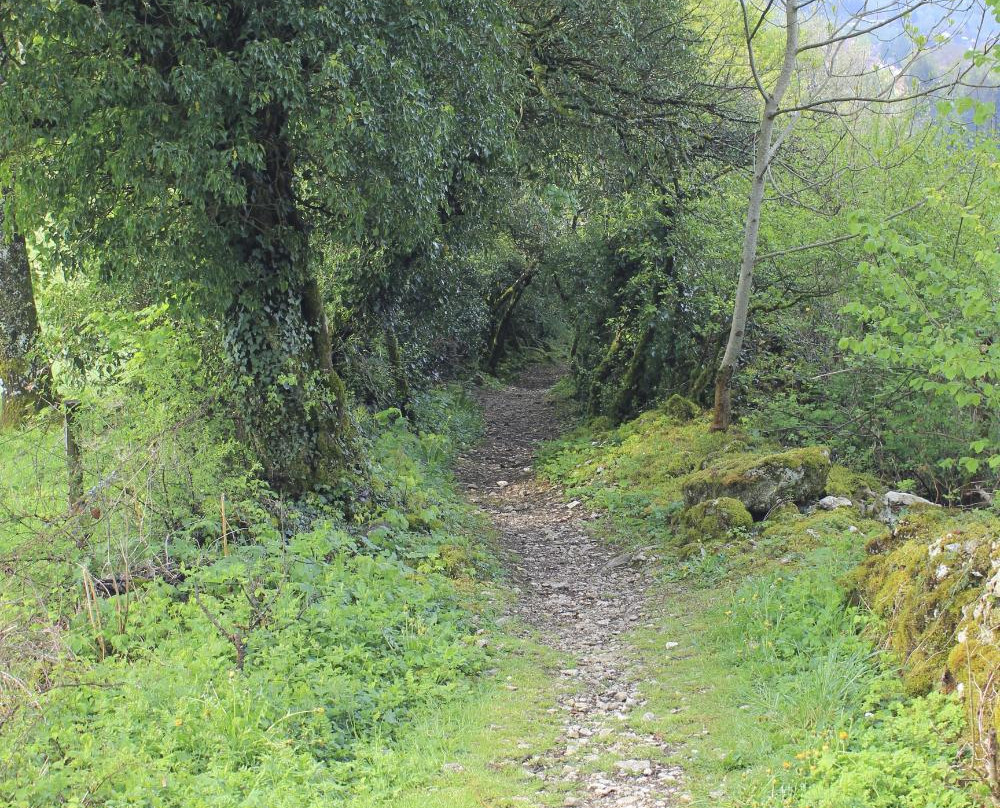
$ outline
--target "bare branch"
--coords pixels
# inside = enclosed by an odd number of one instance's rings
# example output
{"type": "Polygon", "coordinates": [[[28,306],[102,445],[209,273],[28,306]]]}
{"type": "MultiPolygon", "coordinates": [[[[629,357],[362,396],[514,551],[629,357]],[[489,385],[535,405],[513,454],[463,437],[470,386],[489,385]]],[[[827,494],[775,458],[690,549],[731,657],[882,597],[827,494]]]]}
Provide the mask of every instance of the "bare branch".
{"type": "MultiPolygon", "coordinates": [[[[852,29],[846,33],[819,42],[807,44],[799,47],[798,54],[811,50],[828,46],[837,43],[867,35],[885,27],[903,18],[923,6],[929,5],[932,0],[920,0],[912,5],[905,5],[903,10],[896,14],[862,29],[852,29]]],[[[855,21],[872,12],[863,12],[851,18],[855,21]]]]}

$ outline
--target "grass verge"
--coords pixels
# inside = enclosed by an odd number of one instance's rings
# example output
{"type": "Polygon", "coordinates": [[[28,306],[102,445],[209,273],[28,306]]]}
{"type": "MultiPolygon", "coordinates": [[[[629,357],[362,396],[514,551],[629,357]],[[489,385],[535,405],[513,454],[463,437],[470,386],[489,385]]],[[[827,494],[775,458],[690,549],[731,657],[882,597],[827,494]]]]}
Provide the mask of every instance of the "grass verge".
{"type": "MultiPolygon", "coordinates": [[[[516,763],[494,770],[488,763],[547,742],[547,722],[536,720],[551,696],[541,651],[507,638],[498,626],[500,592],[489,581],[495,567],[483,540],[485,525],[452,489],[449,466],[457,444],[474,436],[477,413],[457,391],[440,391],[421,402],[410,424],[390,410],[362,422],[371,461],[367,504],[348,515],[321,499],[297,504],[261,502],[238,530],[227,534],[213,526],[178,530],[160,541],[172,575],[137,575],[121,586],[99,589],[93,581],[107,572],[87,533],[66,539],[65,554],[31,579],[16,574],[25,558],[38,570],[47,537],[22,523],[1,548],[5,579],[0,595],[0,804],[16,808],[56,805],[121,808],[269,808],[340,805],[419,804],[462,805],[485,795],[499,805],[530,787],[516,763]],[[456,756],[462,771],[442,767],[456,756]]],[[[37,476],[20,450],[0,460],[20,468],[4,492],[4,504],[31,503],[37,476]]],[[[110,541],[127,545],[133,536],[117,532],[126,521],[100,517],[110,541]]],[[[131,558],[124,570],[145,569],[145,555],[131,558]]]]}
{"type": "Polygon", "coordinates": [[[684,800],[694,805],[789,808],[966,808],[983,803],[987,794],[971,772],[968,746],[963,741],[967,713],[959,698],[934,691],[915,698],[903,689],[898,661],[875,643],[883,626],[873,614],[849,603],[843,578],[863,560],[866,544],[886,529],[851,509],[803,514],[786,509],[768,520],[704,543],[678,538],[680,481],[695,469],[729,451],[754,451],[744,436],[711,434],[702,420],[680,424],[657,412],[618,428],[584,428],[547,448],[542,455],[543,472],[568,486],[568,493],[608,512],[605,529],[619,541],[660,547],[662,584],[655,595],[655,626],[638,631],[632,639],[644,664],[642,690],[648,705],[630,718],[635,728],[676,744],[676,756],[686,769],[684,800]]]}
{"type": "Polygon", "coordinates": [[[525,805],[561,805],[561,795],[543,792],[544,783],[524,770],[520,762],[551,749],[560,733],[559,712],[554,708],[564,685],[552,674],[561,662],[552,651],[533,642],[504,634],[498,636],[494,655],[498,665],[466,698],[440,704],[415,720],[400,743],[373,743],[358,759],[367,772],[363,785],[364,791],[348,801],[345,808],[512,808],[525,805]]]}

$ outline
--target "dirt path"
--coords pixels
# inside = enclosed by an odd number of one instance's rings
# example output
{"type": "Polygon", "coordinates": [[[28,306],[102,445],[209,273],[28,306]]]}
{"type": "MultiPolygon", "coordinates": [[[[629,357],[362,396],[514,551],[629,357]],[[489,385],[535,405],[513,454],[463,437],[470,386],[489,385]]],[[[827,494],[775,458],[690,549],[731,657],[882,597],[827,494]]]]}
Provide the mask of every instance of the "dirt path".
{"type": "Polygon", "coordinates": [[[498,530],[519,594],[517,615],[539,631],[544,641],[577,661],[560,675],[574,680],[576,694],[561,701],[563,731],[559,747],[547,756],[529,758],[522,765],[547,782],[561,781],[572,788],[564,804],[584,808],[663,808],[678,801],[683,771],[668,762],[670,749],[657,738],[632,732],[625,723],[631,711],[644,711],[637,684],[639,673],[624,635],[643,621],[650,566],[642,554],[628,555],[589,535],[587,524],[592,516],[579,504],[567,503],[562,491],[537,479],[532,470],[533,454],[540,441],[556,437],[561,429],[555,409],[547,400],[547,391],[560,375],[558,368],[536,368],[522,375],[517,384],[499,391],[480,391],[479,399],[485,410],[486,434],[482,443],[463,457],[458,470],[470,498],[490,515],[498,530]]]}

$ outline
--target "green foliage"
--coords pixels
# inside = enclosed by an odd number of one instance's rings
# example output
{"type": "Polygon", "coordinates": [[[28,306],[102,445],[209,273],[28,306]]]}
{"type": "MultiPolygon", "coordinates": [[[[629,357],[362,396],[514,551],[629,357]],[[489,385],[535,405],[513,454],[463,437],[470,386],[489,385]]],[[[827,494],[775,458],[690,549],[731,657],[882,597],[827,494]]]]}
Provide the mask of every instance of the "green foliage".
{"type": "Polygon", "coordinates": [[[164,305],[142,306],[139,301],[112,297],[106,287],[80,279],[53,283],[41,293],[45,314],[45,341],[63,397],[80,402],[72,414],[71,431],[79,448],[83,501],[70,513],[67,462],[61,436],[63,411],[48,413],[24,431],[0,442],[7,471],[1,496],[0,549],[11,561],[14,574],[6,589],[12,598],[24,597],[51,610],[51,619],[58,619],[77,602],[80,571],[101,580],[123,575],[173,574],[181,556],[188,561],[215,553],[227,515],[232,539],[251,535],[250,526],[259,520],[268,491],[255,474],[258,469],[236,437],[232,422],[220,411],[214,389],[218,357],[203,348],[215,332],[172,317],[164,305]]]}
{"type": "MultiPolygon", "coordinates": [[[[864,250],[875,258],[860,263],[862,278],[877,295],[878,304],[855,301],[844,308],[866,328],[863,336],[842,338],[839,346],[860,354],[871,355],[910,375],[909,388],[952,402],[976,425],[977,438],[969,444],[966,456],[941,459],[947,465],[957,464],[971,475],[987,467],[994,472],[1000,470],[1000,423],[995,415],[1000,411],[1000,348],[993,339],[1000,313],[996,291],[1000,286],[1000,260],[993,250],[980,250],[972,258],[971,266],[957,265],[925,243],[915,243],[878,224],[857,223],[857,232],[866,237],[864,250]]],[[[992,226],[973,213],[960,212],[969,229],[992,226]]],[[[1000,189],[994,177],[994,192],[1000,189]]]]}
{"type": "Polygon", "coordinates": [[[724,451],[727,446],[744,447],[738,435],[710,432],[704,418],[681,425],[662,413],[651,411],[610,431],[597,419],[593,428],[583,427],[546,447],[539,454],[539,467],[543,473],[562,482],[572,496],[587,496],[597,504],[623,514],[648,514],[651,508],[673,508],[679,512],[682,497],[681,486],[682,480],[712,455],[724,451]]]}
{"type": "Polygon", "coordinates": [[[970,808],[978,802],[963,786],[963,776],[954,764],[954,746],[961,736],[965,723],[962,705],[940,693],[906,703],[894,703],[879,713],[854,737],[833,747],[815,749],[801,755],[804,785],[790,804],[820,808],[844,808],[863,805],[875,808],[889,808],[903,804],[917,808],[970,808]]]}
{"type": "Polygon", "coordinates": [[[856,631],[864,620],[856,610],[844,608],[842,591],[836,582],[837,571],[845,572],[857,556],[856,549],[841,537],[840,546],[812,553],[805,569],[792,575],[777,573],[750,579],[736,591],[726,611],[727,620],[719,622],[713,640],[756,680],[767,682],[769,692],[783,699],[794,699],[802,718],[801,733],[834,729],[843,702],[856,702],[871,686],[876,670],[865,665],[871,647],[856,631]]]}
{"type": "MultiPolygon", "coordinates": [[[[647,687],[648,707],[659,717],[644,728],[657,730],[681,749],[697,746],[687,761],[688,785],[700,803],[738,806],[856,808],[869,805],[978,806],[963,761],[955,759],[966,728],[966,710],[958,700],[940,693],[911,700],[902,695],[891,662],[857,631],[866,621],[863,613],[844,607],[843,592],[826,572],[829,567],[844,570],[843,533],[833,545],[814,553],[803,564],[748,581],[727,597],[724,583],[717,579],[702,593],[681,592],[667,604],[682,613],[638,639],[659,678],[670,685],[647,687]],[[672,657],[661,652],[665,638],[693,651],[672,657]]],[[[856,559],[856,548],[845,556],[856,559]]]]}
{"type": "MultiPolygon", "coordinates": [[[[750,410],[745,426],[753,432],[786,441],[829,444],[839,458],[892,479],[914,478],[920,491],[937,498],[969,496],[970,489],[993,487],[997,475],[989,466],[997,426],[995,416],[995,347],[988,335],[995,329],[997,277],[990,234],[996,230],[996,145],[991,139],[929,126],[907,160],[881,172],[869,171],[842,193],[854,202],[836,215],[835,229],[847,239],[825,250],[790,254],[764,262],[763,273],[773,264],[787,277],[822,269],[810,292],[799,282],[800,296],[765,293],[755,324],[744,398],[750,410]],[[899,213],[889,222],[884,217],[890,210],[899,213]]],[[[828,238],[832,226],[814,232],[815,216],[777,205],[765,221],[766,249],[828,238]]],[[[858,132],[878,155],[907,142],[898,127],[909,118],[902,114],[897,125],[870,124],[858,132]]]]}
{"type": "Polygon", "coordinates": [[[114,210],[116,220],[100,224],[116,233],[115,243],[135,251],[182,246],[164,243],[164,235],[191,239],[169,264],[148,269],[165,280],[169,272],[191,272],[198,281],[221,282],[229,293],[233,277],[224,265],[206,266],[206,248],[228,238],[217,207],[244,204],[249,173],[263,171],[268,147],[258,123],[262,112],[276,108],[295,132],[290,157],[302,176],[302,194],[328,208],[344,233],[406,228],[410,239],[431,221],[455,157],[467,150],[487,156],[505,136],[507,123],[501,55],[508,23],[501,8],[478,4],[430,3],[402,11],[394,2],[377,2],[353,13],[349,7],[302,0],[284,0],[265,9],[239,2],[226,14],[205,3],[166,3],[152,15],[136,15],[127,3],[103,4],[99,10],[83,4],[22,3],[6,14],[6,35],[22,43],[16,70],[7,75],[4,98],[11,119],[29,127],[47,121],[35,131],[9,130],[5,135],[25,160],[42,153],[64,170],[18,177],[40,197],[26,195],[21,204],[47,216],[62,210],[72,224],[82,226],[93,216],[79,190],[81,181],[101,177],[88,189],[99,196],[96,211],[114,210]]]}
{"type": "Polygon", "coordinates": [[[443,711],[440,704],[430,704],[397,740],[378,737],[359,753],[357,767],[368,772],[346,804],[350,808],[425,808],[429,803],[454,808],[479,808],[484,804],[512,807],[529,795],[541,805],[558,805],[564,796],[516,763],[526,755],[549,752],[558,744],[561,730],[558,714],[549,710],[558,698],[567,696],[566,683],[546,673],[566,662],[547,648],[499,634],[494,669],[465,696],[451,700],[443,711]]]}
{"type": "Polygon", "coordinates": [[[556,248],[555,265],[561,287],[569,299],[570,322],[575,326],[572,366],[580,393],[591,415],[606,414],[618,420],[632,416],[653,401],[676,393],[703,403],[720,343],[714,319],[723,301],[718,295],[726,287],[727,279],[718,273],[719,266],[703,259],[701,238],[680,199],[660,193],[633,193],[602,203],[592,218],[556,248]]]}
{"type": "MultiPolygon", "coordinates": [[[[293,805],[342,799],[366,777],[353,759],[374,736],[393,739],[413,712],[462,692],[466,678],[483,667],[488,656],[475,640],[481,621],[459,584],[444,574],[467,575],[470,556],[469,517],[447,488],[444,475],[449,446],[464,435],[414,434],[390,415],[372,432],[373,500],[365,518],[345,522],[333,509],[304,506],[284,511],[280,522],[260,512],[245,541],[236,536],[210,552],[176,553],[181,573],[177,580],[154,579],[115,596],[76,584],[71,593],[81,600],[58,635],[53,657],[31,701],[23,700],[4,726],[0,798],[7,806],[36,805],[88,793],[105,804],[131,804],[156,797],[163,805],[293,805]]],[[[428,425],[440,420],[442,411],[468,408],[453,397],[422,415],[428,425]]],[[[5,625],[16,624],[21,606],[5,597],[0,612],[5,625]]]]}
{"type": "Polygon", "coordinates": [[[342,414],[347,404],[332,366],[334,346],[317,281],[318,246],[325,241],[348,247],[372,242],[405,252],[433,240],[453,181],[474,177],[506,144],[512,124],[509,103],[514,83],[508,9],[489,3],[439,2],[413,7],[390,0],[364,7],[313,0],[286,0],[263,7],[253,2],[233,2],[224,13],[208,3],[166,2],[150,13],[137,13],[130,3],[21,3],[3,11],[5,66],[0,103],[7,126],[0,137],[3,186],[17,178],[18,224],[27,232],[42,230],[50,258],[141,287],[152,300],[210,314],[220,325],[226,363],[220,386],[241,434],[271,485],[294,496],[338,480],[347,446],[342,414]]]}
{"type": "MultiPolygon", "coordinates": [[[[961,541],[883,533],[854,510],[802,514],[728,499],[764,472],[810,478],[803,504],[824,490],[864,501],[882,489],[873,473],[941,499],[985,502],[1000,473],[996,136],[986,130],[991,108],[970,97],[940,106],[938,121],[911,106],[889,115],[801,116],[772,165],[737,405],[747,416],[738,430],[713,434],[702,414],[724,339],[745,206],[755,101],[748,68],[731,57],[744,35],[725,8],[651,0],[546,2],[279,0],[268,2],[22,0],[0,5],[0,184],[6,228],[27,235],[41,325],[39,367],[51,364],[55,394],[80,402],[69,429],[81,451],[82,501],[70,504],[58,406],[0,438],[0,803],[231,806],[392,802],[407,776],[434,782],[408,722],[432,726],[434,765],[460,746],[465,727],[427,717],[440,704],[461,703],[469,677],[491,664],[480,632],[490,621],[474,572],[489,563],[469,535],[477,526],[452,493],[446,467],[482,427],[461,386],[439,387],[483,365],[490,375],[542,354],[569,355],[571,391],[597,419],[541,453],[540,467],[635,538],[679,551],[665,578],[705,596],[695,626],[669,624],[707,652],[682,670],[698,679],[699,717],[725,727],[714,772],[727,783],[747,772],[734,804],[968,806],[951,749],[962,728],[958,706],[944,697],[903,698],[888,659],[859,628],[886,629],[912,689],[926,690],[943,671],[986,704],[997,659],[985,581],[991,574],[987,519],[971,518],[961,541]],[[836,582],[875,534],[881,543],[850,580],[885,623],[876,628],[836,582]]],[[[495,783],[483,756],[470,779],[442,786],[457,805],[509,798],[524,779],[495,783]]],[[[759,68],[768,70],[779,54],[777,31],[762,31],[759,68]]],[[[668,692],[650,694],[658,715],[674,715],[668,692]]],[[[520,668],[515,673],[539,700],[545,687],[520,668]]]]}

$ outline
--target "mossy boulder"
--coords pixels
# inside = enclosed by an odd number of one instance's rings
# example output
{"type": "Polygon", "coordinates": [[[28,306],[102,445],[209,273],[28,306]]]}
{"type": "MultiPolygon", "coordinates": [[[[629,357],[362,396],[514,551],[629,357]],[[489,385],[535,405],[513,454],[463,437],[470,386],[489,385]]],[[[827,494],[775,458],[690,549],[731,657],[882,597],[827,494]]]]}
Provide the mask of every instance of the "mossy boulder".
{"type": "Polygon", "coordinates": [[[699,469],[706,469],[717,465],[720,461],[724,462],[734,455],[748,453],[751,449],[750,444],[745,440],[741,438],[738,438],[728,441],[716,450],[709,453],[703,458],[698,466],[699,469]]]}
{"type": "Polygon", "coordinates": [[[802,519],[802,514],[797,506],[792,502],[784,502],[771,510],[766,517],[766,521],[772,524],[776,523],[796,521],[802,519]]]}
{"type": "Polygon", "coordinates": [[[885,490],[885,486],[873,475],[858,472],[838,464],[833,464],[830,469],[825,489],[825,493],[830,496],[848,498],[855,502],[870,500],[880,500],[885,490]]]}
{"type": "Polygon", "coordinates": [[[854,560],[860,561],[863,557],[865,538],[880,531],[884,526],[872,520],[861,518],[854,510],[840,509],[834,511],[818,510],[807,513],[798,513],[794,506],[782,505],[759,525],[755,536],[754,553],[756,558],[802,557],[821,548],[837,547],[838,563],[845,562],[845,569],[854,560]]]}
{"type": "Polygon", "coordinates": [[[724,539],[735,529],[752,527],[753,523],[752,517],[741,501],[731,498],[721,497],[697,503],[683,512],[680,519],[683,544],[688,545],[697,542],[709,542],[724,539]]]}
{"type": "Polygon", "coordinates": [[[678,394],[672,394],[664,403],[661,410],[669,417],[680,423],[682,423],[692,420],[700,414],[700,408],[692,401],[678,394]]]}
{"type": "Polygon", "coordinates": [[[830,469],[829,451],[823,447],[807,447],[780,453],[764,455],[745,453],[717,459],[709,467],[688,476],[683,483],[682,490],[685,501],[690,507],[709,499],[730,498],[739,500],[750,513],[762,517],[782,502],[808,503],[822,496],[830,469]]]}
{"type": "Polygon", "coordinates": [[[999,657],[997,641],[1000,636],[1000,613],[993,615],[993,602],[1000,602],[992,589],[1000,590],[994,558],[995,543],[1000,533],[1000,520],[984,514],[964,514],[943,508],[906,514],[893,531],[886,531],[868,544],[869,557],[845,580],[856,601],[865,603],[884,624],[886,642],[903,663],[904,681],[911,692],[923,693],[940,683],[962,683],[973,692],[981,692],[999,657]]]}
{"type": "Polygon", "coordinates": [[[825,492],[828,496],[850,499],[859,513],[875,518],[885,518],[885,505],[883,499],[886,489],[885,485],[874,475],[858,472],[835,463],[831,468],[828,477],[825,492]]]}

